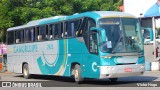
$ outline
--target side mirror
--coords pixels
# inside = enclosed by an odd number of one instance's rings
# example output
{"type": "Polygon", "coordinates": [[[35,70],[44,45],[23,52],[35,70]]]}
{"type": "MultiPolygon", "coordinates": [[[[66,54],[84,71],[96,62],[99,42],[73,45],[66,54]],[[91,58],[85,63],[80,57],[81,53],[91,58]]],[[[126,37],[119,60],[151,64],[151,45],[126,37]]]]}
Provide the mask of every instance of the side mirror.
{"type": "Polygon", "coordinates": [[[151,41],[153,41],[154,36],[153,35],[153,30],[150,28],[142,28],[143,30],[149,32],[150,40],[151,41]]]}
{"type": "Polygon", "coordinates": [[[106,38],[106,33],[105,29],[101,28],[92,27],[90,30],[94,31],[98,31],[101,39],[100,42],[102,43],[106,41],[107,37],[106,38]]]}

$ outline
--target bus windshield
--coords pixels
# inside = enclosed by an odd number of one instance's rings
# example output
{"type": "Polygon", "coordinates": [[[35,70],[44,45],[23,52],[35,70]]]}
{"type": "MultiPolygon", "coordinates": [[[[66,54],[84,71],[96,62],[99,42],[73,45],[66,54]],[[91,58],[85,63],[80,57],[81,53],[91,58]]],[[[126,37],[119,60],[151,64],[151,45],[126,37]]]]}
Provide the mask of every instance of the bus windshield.
{"type": "Polygon", "coordinates": [[[102,28],[106,30],[106,33],[107,39],[105,43],[101,45],[101,50],[102,52],[113,53],[122,53],[133,52],[137,52],[141,51],[141,48],[140,48],[142,44],[139,44],[143,41],[139,39],[142,39],[140,33],[141,35],[140,30],[140,24],[138,19],[132,18],[104,18],[99,20],[99,24],[100,28],[102,28]]]}

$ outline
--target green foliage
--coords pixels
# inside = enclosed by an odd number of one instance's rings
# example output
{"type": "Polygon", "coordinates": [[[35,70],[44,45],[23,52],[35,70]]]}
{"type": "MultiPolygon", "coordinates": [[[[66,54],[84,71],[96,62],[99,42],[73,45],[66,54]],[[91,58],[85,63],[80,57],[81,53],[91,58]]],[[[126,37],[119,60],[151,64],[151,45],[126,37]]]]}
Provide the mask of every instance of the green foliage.
{"type": "MultiPolygon", "coordinates": [[[[70,15],[76,13],[80,13],[90,11],[101,11],[99,10],[108,11],[113,11],[118,10],[119,7],[122,1],[123,0],[0,0],[0,32],[5,33],[7,28],[11,27],[16,26],[22,25],[32,20],[34,20],[49,17],[59,15],[70,15]]],[[[4,39],[5,36],[6,35],[2,35],[4,39]]]]}

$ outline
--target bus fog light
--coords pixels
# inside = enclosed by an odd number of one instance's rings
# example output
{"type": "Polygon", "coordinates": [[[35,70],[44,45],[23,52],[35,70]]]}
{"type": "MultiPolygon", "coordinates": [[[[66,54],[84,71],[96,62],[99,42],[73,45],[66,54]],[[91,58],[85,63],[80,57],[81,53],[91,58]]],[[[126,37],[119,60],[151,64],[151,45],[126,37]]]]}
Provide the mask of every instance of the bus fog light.
{"type": "Polygon", "coordinates": [[[106,70],[114,70],[114,67],[106,67],[106,70]]]}
{"type": "Polygon", "coordinates": [[[144,67],[144,66],[143,64],[142,66],[139,67],[143,69],[144,67]]]}
{"type": "Polygon", "coordinates": [[[108,67],[106,67],[106,70],[110,70],[110,68],[108,67]]]}

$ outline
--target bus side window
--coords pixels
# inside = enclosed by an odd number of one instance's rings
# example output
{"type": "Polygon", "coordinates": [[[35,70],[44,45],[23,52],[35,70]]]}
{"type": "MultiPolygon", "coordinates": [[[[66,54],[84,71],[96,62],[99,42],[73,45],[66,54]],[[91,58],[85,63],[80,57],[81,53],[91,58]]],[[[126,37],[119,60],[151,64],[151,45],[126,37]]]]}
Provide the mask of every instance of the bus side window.
{"type": "Polygon", "coordinates": [[[8,45],[13,44],[14,44],[14,40],[15,34],[14,36],[14,31],[9,31],[7,34],[8,38],[7,36],[7,43],[8,45]]]}
{"type": "Polygon", "coordinates": [[[83,33],[84,32],[86,28],[85,29],[87,22],[88,18],[84,18],[82,21],[82,25],[81,23],[79,31],[76,32],[77,37],[82,37],[83,33]]]}
{"type": "Polygon", "coordinates": [[[77,20],[66,22],[65,27],[66,25],[65,36],[68,37],[75,37],[77,32],[78,32],[78,29],[80,25],[81,21],[79,18],[78,20],[77,20]]]}
{"type": "Polygon", "coordinates": [[[28,42],[30,37],[29,34],[29,29],[25,29],[25,42],[28,42]]]}
{"type": "Polygon", "coordinates": [[[61,23],[57,23],[59,24],[55,24],[55,29],[54,27],[55,31],[54,38],[58,39],[56,38],[62,38],[63,36],[63,29],[61,23]]]}
{"type": "Polygon", "coordinates": [[[24,35],[23,30],[18,30],[16,31],[15,32],[15,43],[22,43],[24,39],[24,35]]]}
{"type": "Polygon", "coordinates": [[[81,22],[82,24],[82,19],[77,19],[79,20],[75,20],[74,23],[74,36],[77,36],[77,34],[80,28],[81,22]]]}
{"type": "Polygon", "coordinates": [[[21,31],[15,31],[15,43],[20,43],[20,36],[19,38],[20,34],[19,36],[20,32],[21,31]]]}
{"type": "Polygon", "coordinates": [[[21,30],[20,33],[20,42],[23,43],[24,41],[24,30],[21,30]]]}
{"type": "Polygon", "coordinates": [[[36,41],[40,41],[39,38],[39,27],[36,27],[35,34],[36,32],[36,37],[35,35],[36,41]]]}
{"type": "Polygon", "coordinates": [[[25,42],[31,42],[35,41],[35,28],[27,28],[29,29],[25,29],[25,42]]]}
{"type": "Polygon", "coordinates": [[[90,34],[89,37],[89,52],[92,53],[97,54],[98,52],[98,46],[97,42],[98,44],[97,39],[97,33],[92,33],[94,34],[90,34]]]}
{"type": "Polygon", "coordinates": [[[54,38],[57,39],[58,37],[58,27],[59,29],[58,24],[55,24],[54,27],[54,38]]]}
{"type": "Polygon", "coordinates": [[[49,38],[50,40],[54,39],[54,32],[55,28],[54,30],[54,24],[50,25],[49,26],[49,38]]]}
{"type": "Polygon", "coordinates": [[[41,41],[46,39],[46,26],[40,26],[38,32],[38,41],[41,41]]]}
{"type": "Polygon", "coordinates": [[[65,28],[64,33],[64,37],[68,37],[69,34],[68,31],[70,28],[69,22],[65,22],[65,28]]]}
{"type": "Polygon", "coordinates": [[[46,35],[45,39],[48,40],[49,40],[50,36],[49,38],[49,25],[46,25],[46,35]]]}
{"type": "Polygon", "coordinates": [[[33,41],[31,42],[35,41],[35,28],[31,28],[29,34],[30,32],[30,41],[33,41]]]}
{"type": "Polygon", "coordinates": [[[64,36],[63,28],[63,24],[61,22],[60,24],[58,32],[59,30],[59,38],[63,38],[64,36]]]}
{"type": "Polygon", "coordinates": [[[96,25],[95,21],[93,19],[89,18],[84,18],[83,20],[83,24],[82,22],[81,28],[78,35],[80,35],[77,37],[82,37],[83,36],[84,41],[89,52],[94,53],[96,53],[96,49],[93,48],[96,46],[92,46],[95,44],[92,44],[96,41],[94,39],[90,39],[95,37],[95,35],[90,35],[89,32],[91,27],[95,27],[96,25]]]}
{"type": "Polygon", "coordinates": [[[96,27],[96,24],[94,20],[90,18],[89,17],[85,28],[85,32],[83,33],[87,34],[91,27],[96,27]]]}

